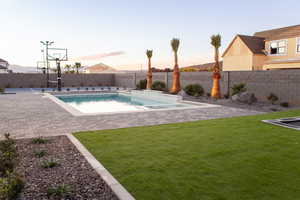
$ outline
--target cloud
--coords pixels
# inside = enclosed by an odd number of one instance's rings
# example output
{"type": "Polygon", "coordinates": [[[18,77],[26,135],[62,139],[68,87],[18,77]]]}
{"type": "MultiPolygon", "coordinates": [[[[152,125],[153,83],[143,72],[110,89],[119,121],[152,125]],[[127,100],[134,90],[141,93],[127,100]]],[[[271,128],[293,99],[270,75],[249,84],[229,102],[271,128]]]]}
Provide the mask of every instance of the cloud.
{"type": "Polygon", "coordinates": [[[102,53],[88,56],[84,56],[71,59],[73,61],[85,61],[98,60],[106,57],[117,56],[125,54],[125,52],[121,51],[114,51],[116,52],[102,53]]]}

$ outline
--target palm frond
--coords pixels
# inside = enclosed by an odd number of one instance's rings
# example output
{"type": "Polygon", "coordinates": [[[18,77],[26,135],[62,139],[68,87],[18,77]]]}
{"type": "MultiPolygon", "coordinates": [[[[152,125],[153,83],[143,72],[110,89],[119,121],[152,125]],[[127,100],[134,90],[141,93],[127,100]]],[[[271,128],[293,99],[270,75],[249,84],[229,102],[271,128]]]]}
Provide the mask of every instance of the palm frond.
{"type": "Polygon", "coordinates": [[[146,54],[148,58],[151,58],[153,54],[153,50],[146,50],[146,54]]]}
{"type": "Polygon", "coordinates": [[[180,41],[178,38],[173,38],[171,41],[171,45],[174,52],[177,52],[179,47],[180,41]]]}
{"type": "Polygon", "coordinates": [[[221,45],[221,35],[219,34],[215,35],[212,35],[211,38],[211,45],[215,47],[215,48],[219,48],[221,45]]]}

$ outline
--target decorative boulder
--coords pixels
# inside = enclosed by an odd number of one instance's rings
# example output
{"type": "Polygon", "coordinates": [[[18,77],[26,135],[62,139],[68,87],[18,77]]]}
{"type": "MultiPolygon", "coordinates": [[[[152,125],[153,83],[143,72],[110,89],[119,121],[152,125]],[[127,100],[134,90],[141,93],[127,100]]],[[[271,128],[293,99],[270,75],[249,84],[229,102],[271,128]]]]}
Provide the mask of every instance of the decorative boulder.
{"type": "Polygon", "coordinates": [[[189,95],[183,90],[182,90],[177,94],[180,96],[184,98],[184,97],[188,97],[189,95]]]}
{"type": "Polygon", "coordinates": [[[254,94],[252,93],[247,92],[243,92],[232,96],[232,100],[235,101],[243,103],[251,104],[257,102],[257,100],[254,94]]]}

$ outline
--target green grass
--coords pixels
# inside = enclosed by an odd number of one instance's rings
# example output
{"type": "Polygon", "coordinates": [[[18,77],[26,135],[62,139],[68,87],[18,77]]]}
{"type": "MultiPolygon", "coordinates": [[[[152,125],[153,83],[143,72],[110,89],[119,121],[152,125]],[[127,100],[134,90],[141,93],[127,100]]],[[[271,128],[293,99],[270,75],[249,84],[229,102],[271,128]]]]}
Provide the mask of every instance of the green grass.
{"type": "Polygon", "coordinates": [[[229,118],[145,127],[141,127],[78,133],[74,134],[89,150],[120,182],[136,199],[165,199],[176,199],[225,200],[295,200],[300,198],[300,131],[284,128],[262,123],[261,119],[271,119],[283,117],[300,116],[300,110],[282,112],[253,116],[229,118]]]}

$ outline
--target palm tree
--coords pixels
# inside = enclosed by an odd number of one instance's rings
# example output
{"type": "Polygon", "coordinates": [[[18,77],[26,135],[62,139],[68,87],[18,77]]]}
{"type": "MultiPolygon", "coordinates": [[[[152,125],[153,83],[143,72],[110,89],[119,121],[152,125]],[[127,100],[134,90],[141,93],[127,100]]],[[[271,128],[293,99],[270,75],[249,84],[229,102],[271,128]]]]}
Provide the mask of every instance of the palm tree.
{"type": "Polygon", "coordinates": [[[146,54],[148,59],[148,66],[147,81],[147,85],[146,89],[149,89],[150,90],[152,86],[152,75],[151,60],[153,52],[153,50],[146,50],[146,54]]]}
{"type": "Polygon", "coordinates": [[[221,76],[220,74],[219,57],[219,49],[221,45],[221,38],[220,34],[216,34],[218,35],[212,35],[211,38],[211,45],[214,47],[215,51],[215,63],[213,69],[213,77],[212,75],[213,82],[213,86],[211,92],[211,97],[212,97],[217,99],[221,97],[220,88],[220,80],[221,76]]]}
{"type": "Polygon", "coordinates": [[[79,74],[79,69],[82,67],[80,62],[76,62],[74,66],[74,67],[76,70],[77,74],[79,74]]]}
{"type": "Polygon", "coordinates": [[[170,92],[174,94],[177,94],[180,90],[180,74],[178,64],[178,56],[177,54],[180,42],[180,40],[176,38],[173,38],[171,41],[172,51],[173,49],[175,60],[175,64],[173,72],[173,80],[172,87],[170,92]]]}
{"type": "Polygon", "coordinates": [[[71,65],[67,64],[63,67],[67,70],[67,73],[71,73],[70,72],[71,65]]]}

